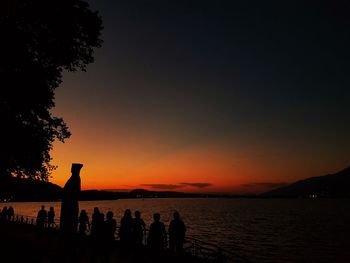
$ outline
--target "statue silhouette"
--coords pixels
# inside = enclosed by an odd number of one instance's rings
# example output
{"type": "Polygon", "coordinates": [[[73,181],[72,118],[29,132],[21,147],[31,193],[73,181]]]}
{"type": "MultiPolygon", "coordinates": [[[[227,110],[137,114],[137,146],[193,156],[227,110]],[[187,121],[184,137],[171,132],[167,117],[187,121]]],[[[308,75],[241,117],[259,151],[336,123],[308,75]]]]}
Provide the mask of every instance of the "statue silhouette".
{"type": "Polygon", "coordinates": [[[73,162],[71,170],[72,174],[71,176],[65,185],[63,189],[63,193],[61,207],[60,224],[60,228],[62,232],[69,233],[77,233],[78,220],[79,208],[78,199],[81,187],[80,171],[84,164],[74,163],[73,162]]]}

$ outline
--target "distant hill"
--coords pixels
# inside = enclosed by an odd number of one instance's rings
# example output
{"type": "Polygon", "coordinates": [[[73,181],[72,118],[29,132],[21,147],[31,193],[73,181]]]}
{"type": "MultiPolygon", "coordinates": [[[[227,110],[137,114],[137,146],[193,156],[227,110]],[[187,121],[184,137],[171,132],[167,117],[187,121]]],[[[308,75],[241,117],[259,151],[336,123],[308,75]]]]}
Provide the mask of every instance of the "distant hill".
{"type": "Polygon", "coordinates": [[[62,191],[61,187],[52,183],[41,181],[29,179],[23,179],[11,177],[0,176],[0,200],[5,201],[52,201],[57,200],[61,198],[62,191]]]}
{"type": "Polygon", "coordinates": [[[313,177],[298,181],[289,185],[278,188],[267,192],[262,194],[261,196],[266,197],[313,197],[311,196],[318,197],[350,197],[350,167],[336,173],[317,177],[313,177]]]}
{"type": "MultiPolygon", "coordinates": [[[[59,201],[62,197],[62,187],[52,183],[29,179],[23,179],[12,177],[0,177],[0,201],[59,201]]],[[[79,200],[112,200],[128,198],[164,198],[187,197],[206,197],[206,194],[186,193],[167,191],[151,191],[143,189],[136,189],[129,192],[122,191],[122,192],[115,191],[95,190],[83,190],[80,194],[79,200]]]]}
{"type": "Polygon", "coordinates": [[[153,191],[142,189],[135,189],[131,191],[130,190],[129,197],[132,198],[167,198],[186,197],[205,197],[209,196],[207,194],[195,193],[187,193],[171,191],[153,191]]]}
{"type": "Polygon", "coordinates": [[[129,192],[108,191],[103,190],[82,190],[80,194],[79,200],[83,201],[92,200],[114,200],[118,199],[129,198],[129,192]]]}
{"type": "MultiPolygon", "coordinates": [[[[310,178],[298,181],[289,185],[275,189],[253,197],[309,197],[313,195],[319,197],[350,197],[350,167],[337,173],[328,175],[310,178]]],[[[52,183],[28,179],[22,179],[11,177],[0,177],[0,201],[56,201],[62,198],[62,187],[52,183]]],[[[125,192],[97,190],[86,190],[81,192],[80,196],[80,200],[111,200],[127,198],[180,198],[203,197],[239,197],[239,196],[212,194],[188,193],[169,191],[153,191],[142,189],[134,189],[129,192],[125,192]]],[[[245,198],[250,196],[241,196],[245,198]]]]}

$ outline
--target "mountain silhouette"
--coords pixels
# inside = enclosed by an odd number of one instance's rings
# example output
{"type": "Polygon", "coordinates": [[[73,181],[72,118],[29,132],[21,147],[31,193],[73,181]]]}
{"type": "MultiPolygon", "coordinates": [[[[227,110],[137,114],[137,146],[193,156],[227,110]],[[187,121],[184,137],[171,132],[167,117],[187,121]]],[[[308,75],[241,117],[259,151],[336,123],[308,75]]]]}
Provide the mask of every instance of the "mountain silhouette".
{"type": "Polygon", "coordinates": [[[131,191],[130,190],[129,196],[132,198],[172,198],[199,197],[204,197],[208,196],[207,194],[199,193],[189,193],[173,191],[152,191],[144,189],[135,189],[131,191]]]}
{"type": "Polygon", "coordinates": [[[57,200],[61,198],[62,191],[61,187],[55,184],[43,181],[31,179],[26,179],[14,177],[6,176],[0,176],[0,199],[8,201],[53,201],[57,200]]]}
{"type": "Polygon", "coordinates": [[[277,188],[264,193],[260,196],[267,197],[333,197],[350,197],[350,167],[334,174],[330,174],[322,176],[308,178],[303,180],[298,181],[289,185],[277,188]]]}
{"type": "MultiPolygon", "coordinates": [[[[0,201],[59,201],[62,197],[62,187],[52,183],[44,181],[6,176],[0,176],[0,201]]],[[[128,198],[164,198],[187,197],[205,197],[209,195],[197,193],[187,193],[168,191],[151,191],[143,189],[135,189],[128,192],[111,191],[103,190],[84,190],[80,192],[79,200],[112,200],[128,198]]]]}
{"type": "MultiPolygon", "coordinates": [[[[298,181],[289,185],[274,189],[254,197],[301,197],[306,198],[314,196],[336,198],[350,197],[350,167],[334,174],[330,174],[322,176],[313,177],[298,181]]],[[[0,200],[13,201],[56,201],[62,198],[62,187],[52,183],[30,179],[23,179],[12,177],[0,176],[0,200]]],[[[218,194],[188,193],[169,191],[153,191],[142,189],[135,189],[128,192],[124,192],[101,190],[85,190],[81,192],[79,200],[111,200],[127,198],[173,198],[180,197],[184,198],[191,197],[251,197],[249,196],[241,196],[218,194]]]]}

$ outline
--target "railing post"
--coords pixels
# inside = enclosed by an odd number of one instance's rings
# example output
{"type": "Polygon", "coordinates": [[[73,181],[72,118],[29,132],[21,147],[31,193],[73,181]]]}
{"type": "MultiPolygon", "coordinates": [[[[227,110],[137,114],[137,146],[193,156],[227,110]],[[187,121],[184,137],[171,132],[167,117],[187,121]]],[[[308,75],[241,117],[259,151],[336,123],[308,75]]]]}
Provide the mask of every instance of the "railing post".
{"type": "Polygon", "coordinates": [[[147,233],[148,235],[147,231],[144,231],[144,245],[147,246],[147,233]]]}
{"type": "Polygon", "coordinates": [[[195,239],[193,243],[194,252],[195,253],[193,253],[195,257],[198,257],[197,245],[197,241],[195,239]]]}
{"type": "Polygon", "coordinates": [[[223,263],[224,261],[223,255],[221,247],[218,247],[217,255],[217,259],[216,259],[218,263],[223,263]]]}

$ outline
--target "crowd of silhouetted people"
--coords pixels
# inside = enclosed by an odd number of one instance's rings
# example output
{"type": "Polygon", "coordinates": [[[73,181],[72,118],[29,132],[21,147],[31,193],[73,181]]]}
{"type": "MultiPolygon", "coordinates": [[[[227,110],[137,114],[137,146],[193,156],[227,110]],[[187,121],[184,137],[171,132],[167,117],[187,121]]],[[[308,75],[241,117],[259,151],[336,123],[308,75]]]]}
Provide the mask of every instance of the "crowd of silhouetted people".
{"type": "Polygon", "coordinates": [[[50,207],[49,211],[46,211],[44,205],[42,205],[37,215],[36,221],[36,225],[39,227],[44,227],[46,226],[50,228],[55,226],[54,220],[55,218],[55,212],[53,207],[50,207]]]}
{"type": "MultiPolygon", "coordinates": [[[[167,248],[171,251],[177,254],[183,254],[183,246],[185,238],[186,228],[185,224],[180,218],[179,212],[174,212],[173,217],[170,223],[167,231],[159,213],[153,214],[153,221],[149,226],[148,231],[145,223],[141,216],[141,211],[136,211],[132,214],[131,209],[126,209],[118,225],[117,221],[112,211],[108,211],[106,215],[100,211],[98,207],[95,207],[90,219],[86,210],[81,210],[78,220],[78,227],[77,231],[81,237],[87,236],[87,240],[91,240],[92,245],[96,252],[97,256],[101,255],[108,256],[112,251],[116,235],[119,236],[121,251],[127,253],[132,252],[138,256],[146,248],[151,255],[161,255],[167,248]]],[[[50,207],[48,211],[46,210],[43,204],[38,212],[35,223],[38,228],[56,228],[55,219],[55,212],[54,207],[50,207]]],[[[5,207],[0,212],[0,221],[9,221],[14,220],[15,213],[12,206],[5,207]]]]}
{"type": "Polygon", "coordinates": [[[6,207],[8,206],[4,206],[2,210],[0,210],[0,221],[10,221],[14,219],[14,208],[12,206],[6,207]]]}
{"type": "MultiPolygon", "coordinates": [[[[150,224],[148,234],[145,222],[141,217],[141,211],[134,211],[134,218],[130,209],[126,209],[120,221],[119,227],[117,233],[117,222],[112,211],[108,211],[105,216],[96,206],[90,219],[85,209],[81,210],[78,220],[78,228],[77,230],[80,235],[86,235],[90,231],[90,236],[97,246],[103,245],[104,247],[108,247],[112,245],[115,239],[115,235],[118,234],[120,240],[120,244],[124,251],[133,249],[138,250],[142,249],[145,245],[154,253],[158,253],[164,250],[168,247],[171,251],[178,253],[182,253],[186,230],[186,226],[180,218],[179,212],[174,212],[172,221],[171,221],[167,232],[164,224],[159,213],[153,214],[153,222],[150,224]]],[[[53,206],[47,212],[43,204],[37,215],[36,224],[39,227],[54,227],[55,213],[53,206]]],[[[14,215],[13,208],[11,213],[7,212],[11,209],[5,207],[1,214],[1,218],[5,217],[9,218],[14,215]],[[4,213],[8,216],[3,215],[4,213]]]]}
{"type": "MultiPolygon", "coordinates": [[[[143,248],[143,246],[147,244],[147,246],[151,251],[155,253],[163,251],[168,245],[168,236],[169,238],[169,249],[175,252],[182,253],[185,236],[186,228],[178,212],[174,212],[173,219],[170,223],[167,236],[167,234],[164,223],[159,219],[161,218],[159,213],[155,213],[147,235],[145,222],[141,217],[140,211],[134,211],[134,218],[130,209],[126,209],[123,216],[120,221],[119,229],[118,233],[121,247],[126,251],[132,249],[138,250],[143,248]]],[[[107,243],[111,243],[114,241],[117,228],[117,224],[112,211],[107,212],[106,217],[95,206],[90,225],[88,216],[85,210],[82,210],[79,217],[79,233],[85,235],[88,229],[90,229],[90,236],[98,242],[107,243]]]]}

